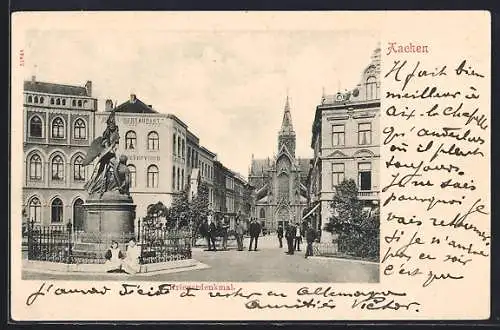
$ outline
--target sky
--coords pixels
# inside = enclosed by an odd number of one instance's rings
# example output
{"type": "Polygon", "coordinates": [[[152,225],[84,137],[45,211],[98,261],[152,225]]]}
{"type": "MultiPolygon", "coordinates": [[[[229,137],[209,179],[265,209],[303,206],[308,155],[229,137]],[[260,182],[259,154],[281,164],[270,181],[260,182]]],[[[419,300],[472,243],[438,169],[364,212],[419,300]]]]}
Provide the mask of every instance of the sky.
{"type": "Polygon", "coordinates": [[[25,80],[36,74],[37,81],[82,85],[88,80],[92,81],[93,94],[98,100],[98,109],[103,111],[106,98],[121,103],[129,99],[131,93],[160,112],[176,114],[200,140],[200,144],[213,151],[224,165],[246,176],[253,154],[255,158],[273,157],[277,150],[277,136],[281,123],[287,93],[290,100],[292,119],[297,139],[296,156],[312,158],[311,139],[311,128],[316,108],[324,91],[328,94],[355,87],[359,82],[362,72],[370,62],[370,57],[379,40],[379,34],[375,31],[333,29],[325,31],[302,30],[294,31],[281,30],[251,31],[174,31],[148,28],[122,31],[114,26],[97,30],[77,29],[30,30],[25,34],[25,80]]]}

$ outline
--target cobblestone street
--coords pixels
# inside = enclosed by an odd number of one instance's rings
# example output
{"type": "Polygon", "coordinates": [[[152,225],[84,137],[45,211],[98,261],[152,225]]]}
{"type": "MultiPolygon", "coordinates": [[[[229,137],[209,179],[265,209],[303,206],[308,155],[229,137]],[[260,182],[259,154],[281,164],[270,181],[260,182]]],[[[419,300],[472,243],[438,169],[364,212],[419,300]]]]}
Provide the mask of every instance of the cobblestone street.
{"type": "Polygon", "coordinates": [[[70,275],[39,273],[24,271],[22,277],[26,279],[59,280],[119,280],[176,281],[257,282],[327,282],[331,283],[346,282],[356,282],[360,283],[379,282],[379,269],[378,264],[332,258],[304,258],[305,244],[301,245],[301,251],[291,256],[285,254],[285,249],[279,249],[277,237],[272,235],[259,238],[258,251],[248,251],[249,238],[245,238],[245,251],[239,251],[232,249],[225,251],[206,251],[202,248],[193,248],[193,258],[210,267],[205,269],[191,270],[165,274],[153,274],[149,276],[132,276],[124,275],[109,277],[82,274],[76,275],[70,275]]]}

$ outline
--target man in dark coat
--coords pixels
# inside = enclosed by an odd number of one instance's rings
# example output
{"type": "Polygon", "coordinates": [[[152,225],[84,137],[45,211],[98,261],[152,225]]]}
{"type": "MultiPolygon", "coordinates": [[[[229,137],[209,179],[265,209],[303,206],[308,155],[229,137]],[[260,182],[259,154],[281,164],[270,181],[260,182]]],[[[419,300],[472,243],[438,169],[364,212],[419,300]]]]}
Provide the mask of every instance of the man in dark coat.
{"type": "Polygon", "coordinates": [[[209,246],[209,250],[217,251],[216,250],[216,246],[215,241],[216,243],[217,230],[217,226],[216,226],[214,221],[211,221],[209,227],[209,237],[210,241],[212,244],[213,249],[210,248],[210,244],[209,246]]]}
{"type": "Polygon", "coordinates": [[[312,228],[312,226],[308,223],[306,223],[306,233],[305,233],[307,244],[306,252],[305,257],[306,258],[309,256],[313,256],[313,244],[314,242],[317,238],[317,234],[316,230],[312,228]]]}
{"type": "Polygon", "coordinates": [[[282,224],[278,225],[277,231],[277,235],[279,242],[279,247],[281,248],[283,247],[283,243],[282,241],[284,233],[284,231],[282,225],[280,225],[282,224]]]}
{"type": "Polygon", "coordinates": [[[209,228],[208,220],[206,218],[203,223],[200,226],[200,232],[201,236],[205,238],[207,242],[207,250],[211,250],[211,245],[210,241],[209,228]]]}
{"type": "Polygon", "coordinates": [[[249,251],[251,251],[252,247],[252,243],[255,241],[254,251],[257,251],[258,238],[260,234],[261,230],[261,225],[257,222],[255,218],[253,218],[252,223],[251,221],[249,230],[250,234],[250,238],[249,251]]]}
{"type": "Polygon", "coordinates": [[[287,228],[285,234],[285,238],[286,236],[288,250],[286,253],[290,255],[293,255],[294,253],[294,241],[296,230],[295,226],[292,224],[287,224],[287,228]]]}

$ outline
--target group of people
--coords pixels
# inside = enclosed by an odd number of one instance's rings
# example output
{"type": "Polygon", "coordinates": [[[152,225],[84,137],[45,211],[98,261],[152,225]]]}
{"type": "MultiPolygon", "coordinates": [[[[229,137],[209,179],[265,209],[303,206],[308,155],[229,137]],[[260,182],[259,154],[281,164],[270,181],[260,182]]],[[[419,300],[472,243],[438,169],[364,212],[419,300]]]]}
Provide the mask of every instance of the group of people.
{"type": "Polygon", "coordinates": [[[307,245],[306,248],[305,258],[313,255],[313,243],[318,237],[316,230],[307,222],[301,227],[300,223],[292,224],[285,223],[285,228],[280,224],[277,229],[277,234],[280,248],[283,248],[283,237],[287,238],[286,239],[287,245],[287,250],[285,253],[289,255],[293,255],[295,251],[301,251],[300,246],[302,242],[303,237],[305,237],[307,245]]]}
{"type": "Polygon", "coordinates": [[[131,239],[127,245],[125,256],[120,249],[117,241],[112,241],[111,245],[105,254],[105,260],[106,258],[105,266],[107,273],[123,273],[134,274],[140,272],[140,265],[139,260],[141,255],[141,251],[140,246],[137,245],[135,239],[131,239]]]}
{"type": "MultiPolygon", "coordinates": [[[[206,238],[208,251],[217,251],[216,245],[217,237],[222,237],[222,249],[227,251],[227,245],[229,233],[229,224],[218,221],[216,224],[213,220],[209,223],[206,219],[200,229],[200,234],[206,238]]],[[[253,217],[249,226],[250,243],[248,251],[252,251],[252,244],[254,251],[257,251],[258,238],[260,235],[262,229],[260,223],[253,217]]],[[[243,251],[244,248],[243,243],[245,232],[245,228],[241,220],[237,219],[236,221],[234,233],[237,243],[238,251],[243,251]]]]}

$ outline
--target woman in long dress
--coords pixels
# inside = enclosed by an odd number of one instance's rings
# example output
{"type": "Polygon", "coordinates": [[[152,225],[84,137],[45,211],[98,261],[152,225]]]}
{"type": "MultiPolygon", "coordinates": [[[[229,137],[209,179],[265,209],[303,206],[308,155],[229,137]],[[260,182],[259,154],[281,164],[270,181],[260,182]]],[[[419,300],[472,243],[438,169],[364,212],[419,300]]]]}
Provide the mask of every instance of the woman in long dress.
{"type": "Polygon", "coordinates": [[[122,266],[122,261],[123,255],[121,251],[118,246],[118,244],[115,240],[111,243],[110,250],[109,248],[105,255],[106,260],[105,265],[107,273],[108,272],[117,272],[121,270],[122,266]]]}
{"type": "Polygon", "coordinates": [[[127,273],[132,274],[138,273],[140,270],[140,266],[139,259],[141,254],[141,250],[140,246],[137,245],[135,239],[131,239],[128,244],[128,246],[126,252],[126,256],[123,260],[122,265],[123,270],[127,273]]]}

